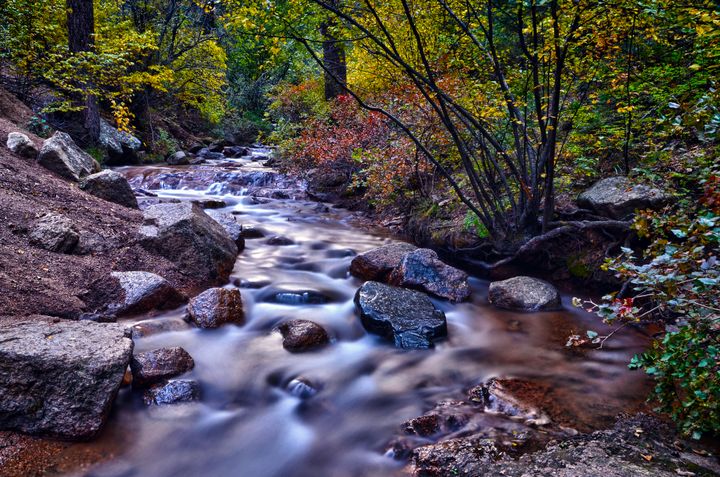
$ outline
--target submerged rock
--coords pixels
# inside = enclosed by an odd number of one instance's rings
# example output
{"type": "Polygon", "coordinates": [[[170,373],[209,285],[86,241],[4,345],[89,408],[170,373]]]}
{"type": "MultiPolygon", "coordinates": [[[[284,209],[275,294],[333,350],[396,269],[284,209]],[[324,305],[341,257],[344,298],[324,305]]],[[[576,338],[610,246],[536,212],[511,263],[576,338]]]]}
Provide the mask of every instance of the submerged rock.
{"type": "Polygon", "coordinates": [[[519,276],[504,280],[491,283],[489,289],[489,302],[498,307],[512,310],[525,311],[540,311],[555,310],[561,308],[561,298],[556,288],[546,281],[530,277],[523,276],[519,276]]]}
{"type": "Polygon", "coordinates": [[[170,348],[161,348],[154,350],[135,354],[132,358],[130,365],[133,376],[133,385],[140,387],[144,387],[187,372],[194,368],[194,360],[186,350],[180,347],[172,347],[170,348]]]}
{"type": "Polygon", "coordinates": [[[274,236],[270,238],[265,242],[269,245],[276,246],[287,246],[295,244],[295,242],[291,239],[286,237],[280,236],[274,236]]]}
{"type": "Polygon", "coordinates": [[[292,395],[302,399],[308,399],[316,395],[320,390],[319,386],[318,386],[310,380],[304,377],[300,376],[293,379],[286,385],[286,390],[292,395]]]}
{"type": "Polygon", "coordinates": [[[106,420],[130,360],[133,344],[124,326],[115,324],[103,324],[62,320],[52,322],[33,317],[33,321],[15,322],[0,322],[0,428],[69,439],[85,439],[93,436],[99,431],[106,420]]]}
{"type": "Polygon", "coordinates": [[[386,281],[391,272],[398,266],[407,253],[414,251],[418,248],[408,243],[399,242],[386,245],[357,255],[352,261],[350,267],[350,273],[355,276],[364,280],[386,281]]]}
{"type": "Polygon", "coordinates": [[[77,146],[68,134],[58,131],[50,138],[45,141],[40,151],[38,158],[38,163],[42,166],[50,170],[67,179],[77,182],[83,177],[100,171],[100,167],[96,160],[77,146]]]}
{"type": "Polygon", "coordinates": [[[389,277],[389,281],[392,285],[417,289],[452,301],[459,302],[468,298],[471,292],[468,282],[468,275],[462,271],[446,264],[439,259],[437,253],[429,249],[417,249],[406,254],[389,277]]]}
{"type": "Polygon", "coordinates": [[[71,253],[76,247],[80,238],[80,232],[71,220],[61,215],[52,213],[48,213],[34,223],[29,234],[30,242],[35,245],[52,252],[65,253],[71,253]]]}
{"type": "Polygon", "coordinates": [[[160,383],[152,386],[143,393],[143,400],[146,405],[165,405],[186,402],[195,401],[200,398],[200,384],[194,380],[172,380],[160,383]]]}
{"type": "Polygon", "coordinates": [[[447,326],[444,313],[436,308],[428,297],[421,292],[388,286],[377,282],[370,281],[365,283],[357,292],[355,296],[355,303],[360,315],[362,323],[366,330],[371,333],[377,334],[393,341],[396,347],[408,349],[420,349],[431,348],[435,339],[447,336],[447,326]]]}
{"type": "Polygon", "coordinates": [[[6,144],[9,150],[21,156],[33,159],[38,156],[39,152],[32,140],[25,134],[18,132],[9,132],[6,144]]]}
{"type": "Polygon", "coordinates": [[[226,281],[233,267],[239,249],[221,225],[210,217],[199,206],[186,202],[181,203],[166,203],[153,205],[144,210],[144,223],[139,232],[141,243],[147,250],[165,257],[177,265],[181,272],[204,282],[219,283],[226,281]]]}
{"type": "Polygon", "coordinates": [[[191,319],[199,328],[216,328],[225,324],[244,325],[245,319],[241,294],[238,289],[211,288],[190,300],[188,307],[188,312],[191,319]]]}
{"type": "Polygon", "coordinates": [[[643,184],[634,184],[625,177],[609,177],[596,182],[591,188],[581,193],[577,199],[578,205],[595,211],[596,213],[617,219],[624,219],[633,214],[636,209],[659,208],[668,202],[672,196],[663,191],[643,184]]]}
{"type": "Polygon", "coordinates": [[[309,351],[323,347],[329,343],[330,339],[325,329],[321,326],[309,320],[296,319],[281,324],[278,328],[283,337],[283,347],[290,352],[302,352],[309,351]]]}
{"type": "Polygon", "coordinates": [[[90,194],[105,200],[119,204],[129,208],[138,208],[138,203],[133,191],[126,178],[121,174],[115,171],[109,170],[90,175],[83,179],[79,185],[80,189],[90,194]]]}

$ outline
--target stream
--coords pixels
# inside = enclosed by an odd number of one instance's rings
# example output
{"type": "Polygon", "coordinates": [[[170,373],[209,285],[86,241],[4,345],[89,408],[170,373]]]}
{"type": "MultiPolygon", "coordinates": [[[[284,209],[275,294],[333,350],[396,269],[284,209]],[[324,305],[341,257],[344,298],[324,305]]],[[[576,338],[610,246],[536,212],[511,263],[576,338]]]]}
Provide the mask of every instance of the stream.
{"type": "MultiPolygon", "coordinates": [[[[570,296],[563,296],[563,311],[523,314],[495,309],[487,303],[488,282],[474,277],[470,281],[473,293],[470,301],[458,304],[432,299],[448,318],[448,337],[432,350],[403,351],[365,332],[355,312],[353,296],[362,282],[347,273],[352,256],[387,243],[394,239],[353,226],[353,213],[307,200],[301,184],[262,165],[262,159],[272,151],[255,147],[247,158],[212,161],[197,166],[148,166],[119,168],[135,187],[158,195],[141,201],[220,199],[227,205],[207,213],[233,213],[244,226],[263,233],[264,237],[246,240],[246,248],[239,256],[227,286],[240,288],[248,321],[241,327],[230,325],[212,331],[193,328],[184,321],[184,308],[125,321],[129,325],[150,322],[167,330],[135,339],[135,352],[180,345],[192,355],[197,366],[184,377],[200,382],[203,397],[196,403],[146,407],[139,392],[123,388],[100,443],[115,450],[112,459],[92,469],[89,475],[104,477],[238,476],[249,477],[342,477],[403,475],[404,461],[394,459],[387,446],[405,420],[422,415],[442,399],[458,399],[470,387],[497,376],[530,378],[548,385],[558,406],[576,418],[579,431],[611,426],[617,413],[637,405],[643,399],[646,383],[639,373],[626,369],[630,357],[641,350],[648,337],[633,329],[616,335],[601,349],[570,350],[564,346],[568,336],[590,329],[607,333],[596,317],[570,306],[570,296]],[[292,354],[283,349],[281,334],[272,331],[280,322],[298,317],[320,323],[332,336],[332,344],[316,352],[292,354]],[[292,239],[292,245],[276,246],[265,242],[275,235],[292,239]]],[[[487,415],[487,426],[502,426],[502,416],[487,415]]]]}

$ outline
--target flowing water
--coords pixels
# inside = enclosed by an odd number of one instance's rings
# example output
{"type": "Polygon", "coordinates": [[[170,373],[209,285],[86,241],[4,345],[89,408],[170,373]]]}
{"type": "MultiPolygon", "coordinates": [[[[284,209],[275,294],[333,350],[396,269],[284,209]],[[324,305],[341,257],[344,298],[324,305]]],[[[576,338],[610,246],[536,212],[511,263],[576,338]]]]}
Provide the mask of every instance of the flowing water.
{"type": "Polygon", "coordinates": [[[162,322],[169,331],[136,339],[136,352],[167,346],[183,346],[193,357],[197,366],[186,376],[201,383],[202,399],[195,403],[147,408],[137,391],[122,389],[111,420],[100,441],[111,442],[118,456],[90,472],[92,476],[181,476],[308,477],[383,476],[402,475],[403,462],[392,458],[386,447],[404,421],[422,414],[440,400],[460,397],[467,388],[495,376],[517,376],[536,380],[552,388],[554,401],[577,419],[577,429],[611,426],[615,414],[636,404],[645,384],[638,374],[626,370],[629,357],[640,350],[647,337],[634,330],[616,334],[601,350],[572,351],[564,347],[567,336],[590,329],[606,331],[593,316],[573,308],[565,295],[563,311],[521,314],[495,309],[487,304],[487,282],[472,277],[472,301],[460,304],[433,300],[448,316],[448,338],[429,351],[403,351],[364,332],[351,301],[361,282],[346,272],[354,255],[389,242],[389,238],[353,227],[351,213],[307,201],[297,182],[280,176],[253,160],[269,152],[256,148],[251,159],[235,159],[196,166],[122,168],[134,187],[154,191],[160,198],[185,200],[222,199],[228,205],[218,211],[233,213],[244,226],[255,226],[265,231],[265,238],[250,239],[237,260],[228,287],[239,287],[245,304],[247,324],[211,330],[194,329],[183,322],[184,309],[134,320],[162,322]],[[272,330],[283,320],[301,317],[323,325],[334,339],[331,345],[317,352],[291,354],[283,349],[281,336],[272,330]],[[271,246],[265,241],[274,234],[292,239],[293,245],[271,246]]]}

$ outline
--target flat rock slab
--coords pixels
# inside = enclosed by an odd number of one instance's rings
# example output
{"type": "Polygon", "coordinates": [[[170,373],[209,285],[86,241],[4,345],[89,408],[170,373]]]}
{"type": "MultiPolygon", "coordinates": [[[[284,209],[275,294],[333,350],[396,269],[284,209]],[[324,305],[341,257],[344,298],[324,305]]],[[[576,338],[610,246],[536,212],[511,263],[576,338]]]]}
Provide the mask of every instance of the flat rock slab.
{"type": "Polygon", "coordinates": [[[523,276],[519,276],[504,280],[491,283],[489,289],[489,302],[497,307],[512,310],[532,312],[537,311],[558,310],[561,306],[561,298],[556,288],[548,282],[535,278],[523,276]]]}
{"type": "Polygon", "coordinates": [[[391,272],[398,266],[406,254],[417,249],[415,246],[407,243],[399,242],[386,245],[357,255],[352,261],[350,267],[350,273],[355,276],[364,280],[386,281],[391,272]]]}
{"type": "Polygon", "coordinates": [[[599,214],[618,219],[624,219],[633,214],[636,209],[657,208],[667,203],[670,199],[670,195],[663,191],[643,184],[634,184],[625,177],[609,177],[596,182],[591,188],[578,195],[577,202],[579,206],[593,210],[599,214]]]}
{"type": "Polygon", "coordinates": [[[427,295],[417,291],[393,287],[376,282],[371,281],[365,283],[357,292],[355,296],[355,304],[360,314],[362,324],[368,332],[382,336],[393,341],[396,347],[407,349],[425,349],[433,347],[433,340],[447,335],[447,325],[444,313],[436,308],[427,295]]]}
{"type": "Polygon", "coordinates": [[[117,324],[102,324],[90,322],[64,321],[53,322],[33,318],[33,321],[0,322],[0,429],[13,430],[68,439],[85,439],[94,436],[104,424],[122,381],[132,353],[133,343],[125,326],[117,324]]]}
{"type": "Polygon", "coordinates": [[[468,274],[441,261],[435,251],[428,249],[418,249],[405,254],[397,267],[390,275],[389,280],[391,285],[417,289],[448,300],[459,302],[467,299],[471,292],[468,282],[468,274]]]}

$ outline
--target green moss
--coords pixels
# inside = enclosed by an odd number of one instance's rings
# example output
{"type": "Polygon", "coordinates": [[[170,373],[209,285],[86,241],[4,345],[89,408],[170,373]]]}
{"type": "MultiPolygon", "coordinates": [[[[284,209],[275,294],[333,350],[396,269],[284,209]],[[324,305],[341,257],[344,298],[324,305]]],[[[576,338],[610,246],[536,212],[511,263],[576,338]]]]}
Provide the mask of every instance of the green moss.
{"type": "Polygon", "coordinates": [[[574,255],[567,258],[567,268],[571,276],[584,279],[590,278],[592,274],[592,271],[589,266],[585,263],[580,255],[574,255]]]}

